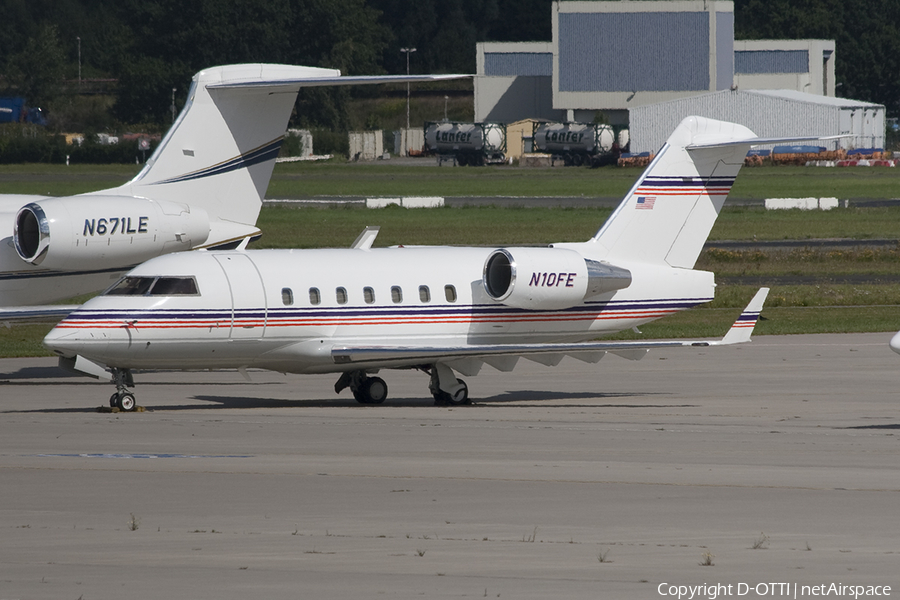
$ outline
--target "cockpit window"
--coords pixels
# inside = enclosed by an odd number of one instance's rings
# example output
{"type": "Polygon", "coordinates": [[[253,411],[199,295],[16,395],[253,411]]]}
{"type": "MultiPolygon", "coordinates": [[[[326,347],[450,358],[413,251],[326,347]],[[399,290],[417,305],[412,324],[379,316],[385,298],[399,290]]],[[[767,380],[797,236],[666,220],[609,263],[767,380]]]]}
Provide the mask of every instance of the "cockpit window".
{"type": "Polygon", "coordinates": [[[150,290],[150,295],[164,295],[168,296],[177,295],[197,295],[198,293],[196,282],[193,277],[159,277],[150,290]]]}
{"type": "Polygon", "coordinates": [[[170,296],[195,295],[199,294],[196,281],[193,277],[136,277],[130,276],[124,278],[105,292],[105,295],[158,296],[170,296]]]}
{"type": "Polygon", "coordinates": [[[125,277],[107,291],[104,295],[145,295],[153,284],[156,278],[150,277],[125,277]]]}

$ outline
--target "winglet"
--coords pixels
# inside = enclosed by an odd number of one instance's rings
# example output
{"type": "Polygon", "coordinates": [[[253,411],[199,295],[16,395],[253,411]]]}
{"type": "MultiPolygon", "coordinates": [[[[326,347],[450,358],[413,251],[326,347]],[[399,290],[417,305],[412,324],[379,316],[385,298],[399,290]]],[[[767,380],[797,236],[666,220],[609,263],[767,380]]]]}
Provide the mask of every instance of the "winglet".
{"type": "Polygon", "coordinates": [[[764,303],[770,290],[763,286],[756,294],[720,342],[712,342],[716,345],[725,345],[749,342],[754,328],[757,322],[764,303]]]}

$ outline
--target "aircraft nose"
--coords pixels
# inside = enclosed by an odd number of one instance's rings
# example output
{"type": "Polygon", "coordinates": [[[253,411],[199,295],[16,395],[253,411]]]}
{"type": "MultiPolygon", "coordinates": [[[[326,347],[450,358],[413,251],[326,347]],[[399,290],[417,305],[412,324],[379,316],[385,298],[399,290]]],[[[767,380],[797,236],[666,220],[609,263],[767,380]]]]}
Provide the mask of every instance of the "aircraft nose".
{"type": "Polygon", "coordinates": [[[47,334],[43,340],[43,345],[51,351],[61,356],[70,357],[77,355],[82,345],[81,336],[77,330],[60,329],[56,327],[47,334]]]}
{"type": "Polygon", "coordinates": [[[896,353],[900,354],[900,332],[899,332],[893,336],[889,344],[892,350],[896,353]]]}

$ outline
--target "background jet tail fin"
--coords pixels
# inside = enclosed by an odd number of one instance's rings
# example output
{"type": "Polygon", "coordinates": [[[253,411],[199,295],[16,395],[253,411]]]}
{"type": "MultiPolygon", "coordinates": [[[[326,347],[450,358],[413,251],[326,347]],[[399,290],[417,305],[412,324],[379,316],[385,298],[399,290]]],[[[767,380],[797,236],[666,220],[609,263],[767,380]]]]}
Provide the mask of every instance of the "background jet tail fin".
{"type": "Polygon", "coordinates": [[[121,187],[99,193],[109,195],[137,196],[182,204],[205,211],[210,221],[211,231],[207,246],[258,233],[255,225],[287,127],[299,88],[311,86],[352,85],[455,78],[461,76],[401,76],[341,77],[339,70],[276,64],[239,64],[209,68],[195,75],[183,110],[141,172],[131,181],[121,187]]]}
{"type": "Polygon", "coordinates": [[[693,267],[742,165],[748,150],[757,138],[753,132],[741,125],[693,116],[683,120],[609,219],[593,238],[598,247],[598,254],[611,260],[620,259],[687,268],[693,267]]]}
{"type": "Polygon", "coordinates": [[[335,70],[283,65],[242,64],[215,67],[201,71],[195,75],[183,110],[141,172],[123,187],[105,192],[143,197],[184,204],[207,211],[214,232],[216,221],[253,227],[258,216],[295,102],[298,86],[234,88],[214,88],[218,83],[264,83],[292,77],[338,78],[341,74],[335,70]]]}

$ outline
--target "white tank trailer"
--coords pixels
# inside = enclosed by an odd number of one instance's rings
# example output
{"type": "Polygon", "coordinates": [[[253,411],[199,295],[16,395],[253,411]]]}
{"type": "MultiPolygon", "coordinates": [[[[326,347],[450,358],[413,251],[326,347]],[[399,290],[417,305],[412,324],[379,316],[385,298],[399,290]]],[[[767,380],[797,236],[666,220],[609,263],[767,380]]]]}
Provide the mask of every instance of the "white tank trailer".
{"type": "Polygon", "coordinates": [[[437,154],[439,164],[445,160],[453,160],[460,166],[477,166],[504,163],[506,159],[506,128],[504,124],[492,123],[427,122],[425,126],[425,141],[426,151],[437,154]]]}
{"type": "Polygon", "coordinates": [[[533,137],[534,151],[550,154],[553,161],[562,160],[566,166],[574,166],[589,165],[594,167],[615,163],[619,155],[628,143],[628,129],[623,129],[617,133],[610,125],[598,124],[538,122],[534,124],[533,137]]]}

